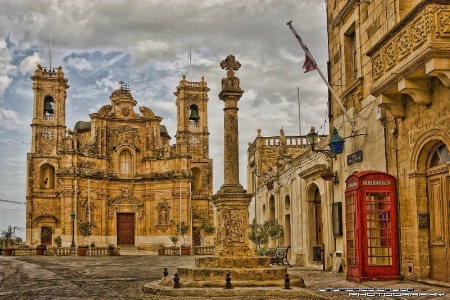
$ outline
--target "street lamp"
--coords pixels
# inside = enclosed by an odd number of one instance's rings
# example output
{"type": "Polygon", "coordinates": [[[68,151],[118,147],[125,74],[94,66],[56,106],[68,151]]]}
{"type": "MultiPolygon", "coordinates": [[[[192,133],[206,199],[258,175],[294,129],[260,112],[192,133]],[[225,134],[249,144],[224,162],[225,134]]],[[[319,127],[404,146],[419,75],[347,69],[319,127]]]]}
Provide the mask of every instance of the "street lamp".
{"type": "Polygon", "coordinates": [[[76,247],[74,239],[74,227],[75,217],[75,213],[73,212],[71,212],[70,217],[71,215],[72,225],[72,240],[71,247],[74,248],[76,247]]]}
{"type": "Polygon", "coordinates": [[[342,154],[344,146],[345,139],[358,136],[367,136],[367,133],[358,134],[354,134],[350,136],[343,138],[339,136],[337,129],[334,126],[332,130],[332,135],[330,140],[328,144],[330,148],[330,150],[315,149],[314,146],[317,142],[317,138],[318,134],[315,131],[315,127],[311,127],[310,131],[307,135],[308,141],[311,146],[311,151],[322,153],[330,157],[335,158],[337,154],[342,154]]]}
{"type": "Polygon", "coordinates": [[[310,131],[307,135],[308,141],[311,146],[311,150],[314,152],[322,153],[327,156],[334,158],[336,157],[336,154],[340,154],[343,153],[343,146],[345,141],[338,134],[338,130],[334,127],[332,131],[332,136],[329,143],[328,144],[330,148],[330,150],[315,149],[314,147],[317,142],[317,137],[318,135],[315,130],[315,127],[311,127],[310,131]]]}

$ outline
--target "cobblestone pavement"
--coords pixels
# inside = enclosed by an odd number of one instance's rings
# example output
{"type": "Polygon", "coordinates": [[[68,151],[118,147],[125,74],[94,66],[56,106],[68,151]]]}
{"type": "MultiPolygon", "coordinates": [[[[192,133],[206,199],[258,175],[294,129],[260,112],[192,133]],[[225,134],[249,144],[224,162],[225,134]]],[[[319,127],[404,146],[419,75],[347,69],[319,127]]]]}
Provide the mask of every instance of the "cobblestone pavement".
{"type": "MultiPolygon", "coordinates": [[[[175,274],[177,266],[194,266],[194,256],[125,255],[113,257],[77,257],[51,256],[0,256],[0,299],[163,299],[188,299],[186,296],[178,298],[146,294],[141,290],[144,284],[160,280],[166,267],[171,275],[175,274]]],[[[349,292],[319,292],[318,289],[333,288],[385,288],[398,289],[413,288],[414,292],[431,293],[445,293],[445,296],[398,297],[394,295],[384,297],[365,295],[373,299],[450,299],[450,286],[438,286],[410,281],[368,282],[359,284],[346,281],[343,273],[334,273],[302,268],[294,267],[288,269],[289,274],[303,276],[307,288],[316,299],[353,299],[357,296],[351,296],[349,292]]],[[[251,300],[290,299],[277,297],[273,298],[262,295],[242,297],[222,297],[216,299],[246,299],[251,300]]],[[[199,295],[190,299],[210,299],[199,295]]],[[[367,292],[359,291],[360,295],[367,292]]]]}

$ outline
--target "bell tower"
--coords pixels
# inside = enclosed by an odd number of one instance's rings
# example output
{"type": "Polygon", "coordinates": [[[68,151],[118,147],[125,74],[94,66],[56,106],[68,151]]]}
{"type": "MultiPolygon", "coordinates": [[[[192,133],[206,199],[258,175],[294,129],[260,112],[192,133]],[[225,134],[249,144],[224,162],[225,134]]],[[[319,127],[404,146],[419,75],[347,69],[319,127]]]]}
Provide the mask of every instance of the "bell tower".
{"type": "Polygon", "coordinates": [[[61,159],[59,152],[66,134],[65,117],[65,104],[67,95],[66,91],[69,87],[61,67],[50,69],[44,68],[38,65],[32,77],[34,97],[33,104],[33,116],[31,124],[32,131],[31,142],[31,150],[27,155],[27,229],[26,238],[29,243],[51,245],[53,239],[44,233],[55,229],[60,219],[58,210],[59,202],[55,201],[62,198],[55,192],[59,189],[56,177],[61,159]]]}
{"type": "Polygon", "coordinates": [[[65,136],[66,125],[65,122],[65,104],[67,96],[66,90],[69,88],[68,81],[65,77],[61,66],[52,70],[48,70],[38,65],[33,76],[31,78],[33,81],[33,88],[34,94],[32,128],[32,143],[31,152],[40,154],[46,156],[52,156],[56,155],[57,147],[65,136]]]}
{"type": "MultiPolygon", "coordinates": [[[[213,223],[213,213],[212,198],[213,182],[212,161],[209,157],[209,141],[208,120],[207,106],[209,89],[203,77],[199,82],[190,82],[186,80],[186,76],[184,74],[174,93],[176,97],[177,115],[176,145],[179,150],[179,155],[186,155],[190,157],[189,162],[189,167],[192,177],[191,187],[193,212],[193,225],[194,229],[198,227],[203,222],[213,223]]],[[[196,241],[200,238],[193,235],[192,240],[198,245],[196,241]]]]}
{"type": "Polygon", "coordinates": [[[185,75],[183,75],[183,79],[181,80],[176,92],[174,93],[177,98],[176,102],[177,108],[177,131],[176,135],[177,139],[177,144],[188,145],[189,151],[193,158],[201,159],[202,158],[209,158],[209,143],[208,120],[207,108],[208,96],[207,94],[210,89],[207,86],[207,84],[202,77],[200,82],[188,82],[185,75]]]}

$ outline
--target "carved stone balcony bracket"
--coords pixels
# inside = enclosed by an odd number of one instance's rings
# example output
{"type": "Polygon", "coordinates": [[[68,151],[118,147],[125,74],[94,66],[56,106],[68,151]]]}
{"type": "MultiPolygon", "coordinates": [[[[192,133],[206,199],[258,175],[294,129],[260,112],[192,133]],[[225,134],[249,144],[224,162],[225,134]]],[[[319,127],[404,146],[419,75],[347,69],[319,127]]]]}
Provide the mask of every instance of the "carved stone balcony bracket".
{"type": "Polygon", "coordinates": [[[450,26],[450,4],[448,0],[429,0],[421,2],[406,16],[377,42],[366,54],[371,58],[372,70],[372,81],[370,93],[376,97],[379,105],[386,108],[391,114],[398,118],[405,117],[405,94],[409,95],[417,105],[429,105],[432,101],[431,85],[433,81],[433,77],[437,77],[446,87],[450,87],[450,26]]]}
{"type": "Polygon", "coordinates": [[[404,95],[400,94],[382,94],[377,97],[377,105],[389,111],[391,115],[395,118],[402,118],[406,117],[405,103],[404,99],[404,95]]]}
{"type": "Polygon", "coordinates": [[[448,88],[450,88],[450,59],[448,58],[432,58],[432,59],[428,61],[425,65],[427,75],[438,77],[442,83],[443,84],[448,88]]]}
{"type": "Polygon", "coordinates": [[[427,105],[431,104],[432,99],[431,98],[431,88],[430,84],[431,84],[430,80],[426,79],[401,79],[398,84],[398,88],[399,92],[410,95],[414,102],[420,105],[427,105]]]}

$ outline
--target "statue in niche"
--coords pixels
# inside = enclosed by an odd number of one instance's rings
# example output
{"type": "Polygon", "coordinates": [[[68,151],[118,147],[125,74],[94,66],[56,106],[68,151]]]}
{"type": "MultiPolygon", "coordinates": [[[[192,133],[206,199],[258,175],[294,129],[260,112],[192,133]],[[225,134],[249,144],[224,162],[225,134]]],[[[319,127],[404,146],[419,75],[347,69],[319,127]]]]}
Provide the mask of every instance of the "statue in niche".
{"type": "Polygon", "coordinates": [[[164,207],[160,207],[160,210],[158,216],[158,223],[163,225],[168,224],[168,212],[166,208],[164,207]]]}

